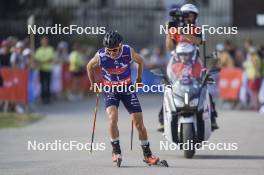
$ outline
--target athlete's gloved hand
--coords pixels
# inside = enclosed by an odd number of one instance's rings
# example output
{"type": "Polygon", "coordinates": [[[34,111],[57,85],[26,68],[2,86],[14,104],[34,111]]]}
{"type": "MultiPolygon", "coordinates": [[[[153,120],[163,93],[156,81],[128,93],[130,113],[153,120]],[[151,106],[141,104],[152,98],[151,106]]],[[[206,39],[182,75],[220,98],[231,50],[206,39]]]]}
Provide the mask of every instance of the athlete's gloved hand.
{"type": "MultiPolygon", "coordinates": [[[[95,84],[97,83],[91,83],[90,88],[89,88],[91,92],[100,93],[101,92],[99,88],[96,88],[95,84]]],[[[99,84],[98,87],[100,87],[99,84]]]]}
{"type": "Polygon", "coordinates": [[[137,78],[134,84],[133,83],[134,89],[135,90],[137,91],[139,87],[143,87],[144,83],[143,85],[142,80],[141,78],[137,78]]]}
{"type": "Polygon", "coordinates": [[[142,83],[142,79],[141,78],[137,78],[135,84],[135,86],[136,88],[141,87],[145,84],[142,83]]]}

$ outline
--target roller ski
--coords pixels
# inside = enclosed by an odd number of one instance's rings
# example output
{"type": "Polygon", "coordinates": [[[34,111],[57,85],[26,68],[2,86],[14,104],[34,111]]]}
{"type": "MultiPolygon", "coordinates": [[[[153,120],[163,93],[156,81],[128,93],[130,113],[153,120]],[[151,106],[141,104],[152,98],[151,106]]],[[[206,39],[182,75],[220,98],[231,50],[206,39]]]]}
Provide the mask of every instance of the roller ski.
{"type": "Polygon", "coordinates": [[[116,162],[117,167],[120,167],[121,166],[122,158],[121,151],[119,143],[119,141],[114,141],[116,142],[111,142],[113,148],[112,155],[112,160],[115,164],[116,162]]]}
{"type": "Polygon", "coordinates": [[[167,167],[169,166],[166,160],[160,160],[159,157],[157,157],[153,155],[152,154],[151,149],[150,151],[149,145],[142,145],[143,153],[144,157],[143,162],[150,166],[154,165],[156,166],[167,167]]]}
{"type": "Polygon", "coordinates": [[[112,156],[112,160],[115,164],[116,162],[117,167],[120,167],[121,165],[122,159],[122,155],[121,154],[117,154],[113,153],[112,156]]]}

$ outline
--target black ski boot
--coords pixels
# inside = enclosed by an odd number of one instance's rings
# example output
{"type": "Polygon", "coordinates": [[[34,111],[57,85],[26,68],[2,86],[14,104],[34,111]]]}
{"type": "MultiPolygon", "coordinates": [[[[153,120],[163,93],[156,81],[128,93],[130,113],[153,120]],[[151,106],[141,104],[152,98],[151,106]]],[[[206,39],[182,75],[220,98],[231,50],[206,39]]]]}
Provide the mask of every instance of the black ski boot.
{"type": "Polygon", "coordinates": [[[120,146],[119,141],[113,141],[115,142],[111,142],[112,148],[113,146],[112,157],[112,161],[116,163],[119,168],[121,166],[122,158],[120,146]]]}

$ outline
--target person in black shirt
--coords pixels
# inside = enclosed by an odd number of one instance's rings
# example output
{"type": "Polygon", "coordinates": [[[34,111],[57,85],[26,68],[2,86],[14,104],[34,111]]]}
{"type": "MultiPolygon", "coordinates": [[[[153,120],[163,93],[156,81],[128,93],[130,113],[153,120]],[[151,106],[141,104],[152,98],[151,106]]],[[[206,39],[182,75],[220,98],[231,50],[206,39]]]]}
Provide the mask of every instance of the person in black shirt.
{"type": "Polygon", "coordinates": [[[0,60],[0,66],[3,67],[11,67],[11,64],[10,59],[11,55],[9,47],[7,41],[3,41],[1,45],[0,60]]]}

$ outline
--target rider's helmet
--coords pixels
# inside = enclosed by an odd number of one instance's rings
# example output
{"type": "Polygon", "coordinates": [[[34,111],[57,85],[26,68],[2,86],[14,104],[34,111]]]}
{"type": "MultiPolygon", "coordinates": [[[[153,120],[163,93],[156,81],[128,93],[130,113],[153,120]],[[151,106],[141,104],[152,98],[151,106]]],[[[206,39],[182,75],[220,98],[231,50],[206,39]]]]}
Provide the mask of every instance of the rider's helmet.
{"type": "Polygon", "coordinates": [[[186,4],[181,7],[181,11],[184,13],[189,13],[187,12],[191,13],[191,12],[196,14],[197,16],[199,14],[199,10],[198,9],[195,5],[191,4],[186,4]]]}
{"type": "Polygon", "coordinates": [[[180,9],[183,14],[183,16],[187,16],[190,14],[188,13],[193,13],[195,16],[195,21],[199,13],[199,10],[198,9],[195,5],[191,4],[186,4],[182,6],[181,9],[180,9]]]}
{"type": "Polygon", "coordinates": [[[118,32],[114,31],[109,31],[111,32],[107,32],[104,37],[103,42],[104,47],[110,48],[114,48],[119,46],[119,45],[122,41],[122,37],[118,32]]]}
{"type": "Polygon", "coordinates": [[[185,43],[179,43],[176,48],[176,56],[177,58],[180,62],[185,64],[192,63],[192,61],[196,59],[195,46],[191,45],[193,44],[185,43]]]}

